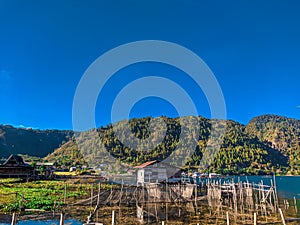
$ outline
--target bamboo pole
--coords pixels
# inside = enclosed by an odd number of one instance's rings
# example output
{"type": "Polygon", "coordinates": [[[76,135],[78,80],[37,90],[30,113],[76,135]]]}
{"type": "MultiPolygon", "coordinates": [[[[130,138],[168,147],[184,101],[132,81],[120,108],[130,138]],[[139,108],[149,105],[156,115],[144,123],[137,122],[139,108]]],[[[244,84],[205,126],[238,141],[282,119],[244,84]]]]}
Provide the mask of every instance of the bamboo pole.
{"type": "Polygon", "coordinates": [[[166,184],[166,194],[165,192],[166,203],[168,200],[168,182],[167,184],[168,180],[167,179],[166,184]]]}
{"type": "Polygon", "coordinates": [[[12,218],[11,225],[15,225],[16,223],[16,214],[15,211],[12,215],[12,218]]]}
{"type": "Polygon", "coordinates": [[[231,225],[230,224],[229,212],[227,211],[226,213],[227,225],[231,225]]]}
{"type": "Polygon", "coordinates": [[[168,220],[168,203],[166,201],[166,215],[165,216],[167,222],[168,220]]]}
{"type": "Polygon", "coordinates": [[[119,206],[120,208],[121,204],[123,193],[123,185],[124,187],[123,178],[122,181],[120,193],[119,202],[119,206]]]}
{"type": "Polygon", "coordinates": [[[276,205],[279,209],[278,195],[277,190],[276,180],[276,176],[275,173],[273,174],[274,184],[275,196],[276,200],[275,198],[276,204],[276,205]]]}
{"type": "Polygon", "coordinates": [[[60,216],[60,225],[64,225],[64,213],[61,213],[60,216]]]}
{"type": "Polygon", "coordinates": [[[285,219],[282,211],[280,207],[279,209],[279,211],[283,224],[284,225],[286,225],[285,219]]]}
{"type": "Polygon", "coordinates": [[[295,195],[294,198],[294,204],[296,215],[298,213],[297,208],[297,201],[295,195]]]}
{"type": "Polygon", "coordinates": [[[112,223],[110,224],[115,225],[115,211],[113,209],[112,214],[112,223]]]}

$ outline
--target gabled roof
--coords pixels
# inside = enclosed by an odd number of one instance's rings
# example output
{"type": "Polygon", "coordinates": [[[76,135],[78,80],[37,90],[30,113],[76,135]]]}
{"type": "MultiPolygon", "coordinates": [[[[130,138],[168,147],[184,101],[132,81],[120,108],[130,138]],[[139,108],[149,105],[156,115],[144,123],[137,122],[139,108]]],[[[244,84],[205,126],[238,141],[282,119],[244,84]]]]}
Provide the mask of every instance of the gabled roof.
{"type": "Polygon", "coordinates": [[[3,163],[3,167],[4,166],[8,164],[12,161],[15,161],[16,165],[21,166],[28,166],[28,165],[24,163],[23,158],[17,155],[11,154],[13,155],[10,155],[8,159],[3,163]]]}
{"type": "Polygon", "coordinates": [[[139,169],[144,168],[153,164],[157,163],[157,160],[152,161],[146,162],[140,165],[139,165],[132,168],[139,169]]]}

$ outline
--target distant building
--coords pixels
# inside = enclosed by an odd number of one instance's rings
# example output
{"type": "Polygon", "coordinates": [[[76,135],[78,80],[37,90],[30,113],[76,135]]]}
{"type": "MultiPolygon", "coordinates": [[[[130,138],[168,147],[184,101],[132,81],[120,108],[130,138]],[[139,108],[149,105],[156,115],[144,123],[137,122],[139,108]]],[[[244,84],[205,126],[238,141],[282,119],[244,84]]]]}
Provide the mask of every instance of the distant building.
{"type": "Polygon", "coordinates": [[[71,167],[70,166],[69,172],[75,172],[77,169],[77,167],[75,166],[71,167]]]}
{"type": "Polygon", "coordinates": [[[0,166],[0,177],[16,177],[21,178],[30,177],[34,175],[34,167],[32,167],[24,162],[22,157],[16,155],[12,155],[1,165],[0,166]]]}
{"type": "Polygon", "coordinates": [[[45,178],[53,178],[55,169],[55,163],[51,162],[37,162],[35,166],[35,170],[37,171],[37,174],[45,176],[43,177],[45,178]]]}
{"type": "Polygon", "coordinates": [[[52,162],[38,162],[37,161],[36,166],[42,166],[47,167],[52,169],[53,167],[54,169],[54,163],[52,162]]]}
{"type": "Polygon", "coordinates": [[[161,163],[155,160],[156,161],[150,161],[134,167],[137,171],[136,173],[137,179],[137,185],[142,185],[145,183],[149,183],[164,182],[168,181],[175,180],[175,178],[180,178],[181,174],[181,170],[167,164],[161,163]]]}

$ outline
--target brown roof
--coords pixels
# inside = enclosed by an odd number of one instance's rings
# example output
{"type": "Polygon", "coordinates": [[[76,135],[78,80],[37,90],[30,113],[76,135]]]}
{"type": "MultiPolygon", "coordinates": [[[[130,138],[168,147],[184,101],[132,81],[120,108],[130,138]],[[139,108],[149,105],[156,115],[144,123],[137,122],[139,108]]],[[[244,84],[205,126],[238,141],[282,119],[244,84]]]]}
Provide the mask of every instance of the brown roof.
{"type": "Polygon", "coordinates": [[[21,166],[25,166],[28,164],[25,164],[22,157],[17,155],[11,154],[13,155],[8,156],[10,157],[2,164],[4,165],[8,164],[10,162],[14,162],[18,165],[21,166]]]}
{"type": "Polygon", "coordinates": [[[11,154],[13,155],[10,155],[8,159],[1,165],[0,166],[1,168],[12,167],[19,167],[26,168],[24,167],[32,168],[31,166],[25,163],[24,162],[22,157],[17,155],[11,154]]]}
{"type": "Polygon", "coordinates": [[[133,167],[133,168],[137,169],[144,168],[153,164],[157,162],[157,160],[152,161],[146,162],[140,165],[133,167]]]}

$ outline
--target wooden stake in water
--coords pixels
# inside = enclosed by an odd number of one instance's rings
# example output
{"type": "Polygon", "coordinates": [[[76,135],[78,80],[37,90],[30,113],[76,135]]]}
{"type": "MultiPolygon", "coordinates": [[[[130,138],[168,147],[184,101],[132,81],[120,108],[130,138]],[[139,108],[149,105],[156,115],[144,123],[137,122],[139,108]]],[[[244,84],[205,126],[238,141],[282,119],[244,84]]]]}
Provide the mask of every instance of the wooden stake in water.
{"type": "Polygon", "coordinates": [[[110,224],[115,225],[115,211],[113,209],[112,214],[112,223],[110,224]]]}
{"type": "Polygon", "coordinates": [[[295,195],[294,198],[294,204],[296,215],[298,213],[297,210],[297,201],[295,195]]]}
{"type": "Polygon", "coordinates": [[[16,223],[16,213],[13,213],[12,218],[11,225],[15,225],[16,223]]]}
{"type": "Polygon", "coordinates": [[[60,225],[64,225],[64,213],[61,213],[60,216],[60,225]]]}
{"type": "Polygon", "coordinates": [[[227,210],[226,215],[227,221],[227,225],[230,225],[229,212],[227,210]]]}
{"type": "Polygon", "coordinates": [[[284,225],[286,225],[285,219],[282,211],[280,207],[279,209],[279,211],[283,224],[284,225]]]}
{"type": "Polygon", "coordinates": [[[276,206],[279,207],[278,197],[277,188],[276,181],[276,177],[275,173],[273,174],[274,184],[275,196],[276,200],[275,198],[276,204],[276,206]]]}

